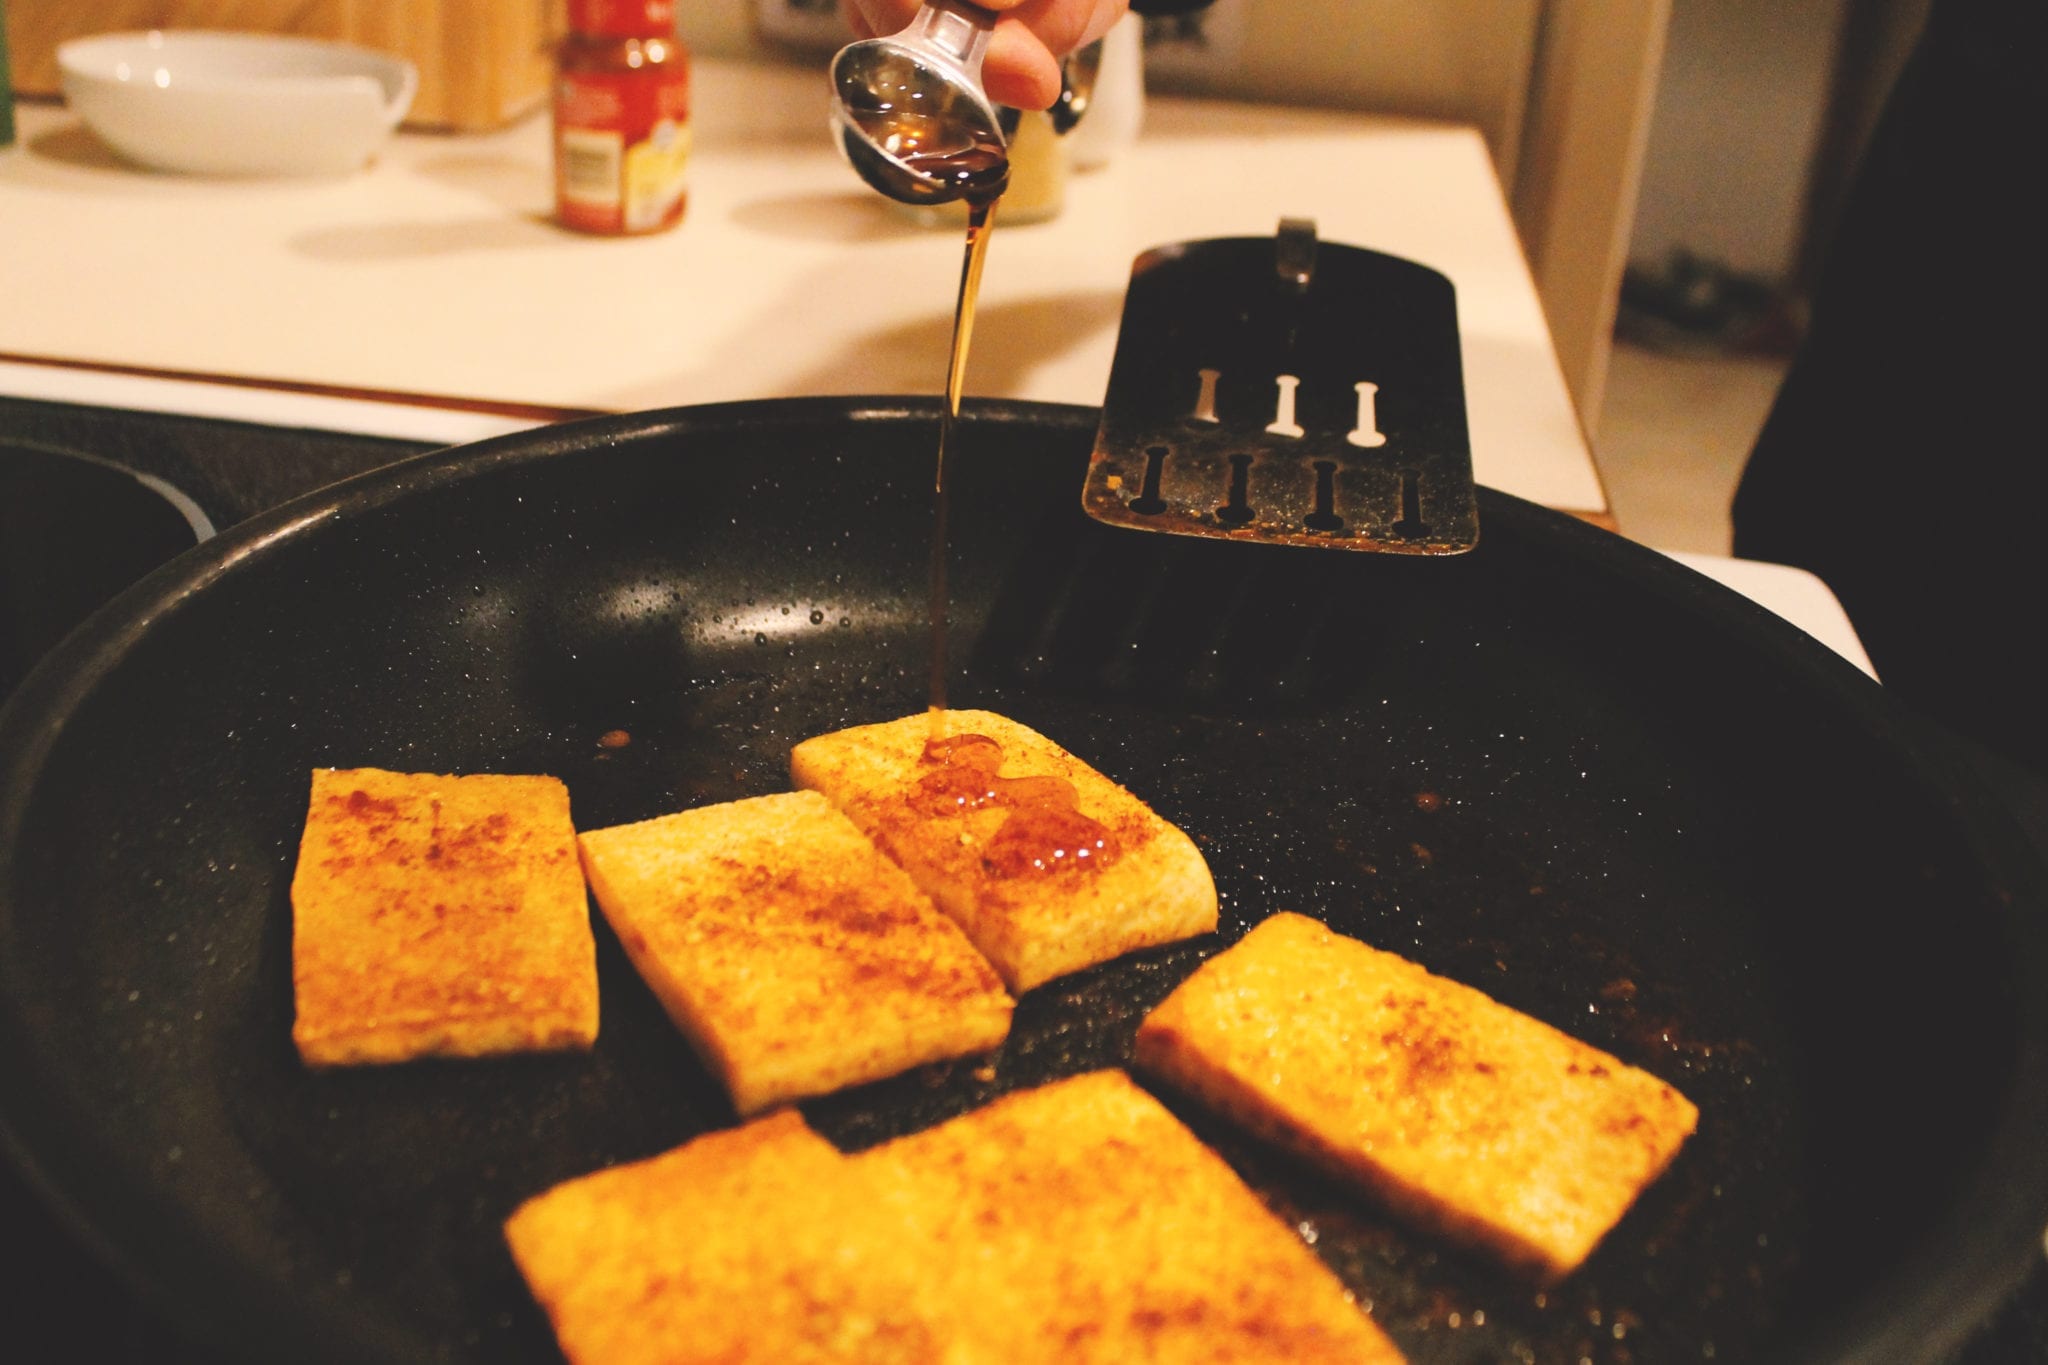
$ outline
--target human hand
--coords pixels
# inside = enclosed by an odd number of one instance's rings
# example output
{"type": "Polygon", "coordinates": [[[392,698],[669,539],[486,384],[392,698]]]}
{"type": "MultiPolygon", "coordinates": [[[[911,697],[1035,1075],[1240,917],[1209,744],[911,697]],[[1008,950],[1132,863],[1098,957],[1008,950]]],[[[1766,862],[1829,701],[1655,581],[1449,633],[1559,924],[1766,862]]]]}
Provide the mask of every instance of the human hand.
{"type": "MultiPolygon", "coordinates": [[[[1060,58],[1102,36],[1125,11],[1129,0],[974,0],[981,8],[999,13],[984,60],[984,86],[992,102],[1025,109],[1045,109],[1057,98],[1061,85],[1060,58]]],[[[908,24],[921,0],[842,0],[842,8],[857,35],[863,38],[894,33],[908,24]]]]}

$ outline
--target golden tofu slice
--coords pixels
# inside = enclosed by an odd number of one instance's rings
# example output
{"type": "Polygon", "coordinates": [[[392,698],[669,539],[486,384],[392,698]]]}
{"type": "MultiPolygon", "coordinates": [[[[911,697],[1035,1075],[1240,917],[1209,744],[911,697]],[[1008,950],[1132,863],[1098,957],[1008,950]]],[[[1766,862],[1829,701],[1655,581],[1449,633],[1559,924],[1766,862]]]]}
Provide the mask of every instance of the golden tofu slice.
{"type": "Polygon", "coordinates": [[[324,769],[313,772],[309,810],[291,890],[293,921],[294,1041],[307,1065],[318,1066],[395,1062],[427,1055],[472,1056],[542,1049],[589,1048],[598,1029],[598,988],[588,903],[577,861],[567,788],[553,777],[500,775],[449,776],[324,769]]]}
{"type": "Polygon", "coordinates": [[[842,814],[817,793],[798,791],[707,807],[580,835],[584,869],[601,908],[639,972],[745,1116],[783,1102],[897,1074],[918,1064],[994,1048],[1007,1036],[1013,1003],[992,969],[958,928],[842,814]]]}
{"type": "Polygon", "coordinates": [[[1042,735],[989,711],[946,711],[937,723],[927,714],[830,733],[802,742],[791,753],[794,784],[821,792],[850,816],[963,930],[1017,992],[1133,950],[1213,931],[1218,901],[1209,870],[1192,841],[1132,795],[1042,735]]]}
{"type": "Polygon", "coordinates": [[[1402,1358],[1317,1256],[1243,1184],[1229,1166],[1120,1071],[1102,1071],[1008,1096],[978,1111],[847,1159],[875,1182],[877,1213],[912,1230],[908,1244],[936,1250],[941,1299],[953,1314],[956,1359],[1009,1362],[1323,1362],[1365,1365],[1402,1358]]]}
{"type": "Polygon", "coordinates": [[[866,1182],[849,1173],[846,1160],[790,1110],[705,1136],[663,1155],[570,1181],[523,1204],[504,1228],[513,1256],[572,1365],[678,1365],[755,1361],[808,1365],[832,1362],[920,1365],[947,1360],[931,1268],[873,1208],[866,1182]]]}
{"type": "Polygon", "coordinates": [[[1146,1018],[1137,1034],[1136,1061],[1142,1069],[1369,1190],[1414,1222],[1491,1253],[1544,1281],[1556,1280],[1576,1268],[1673,1158],[1697,1124],[1698,1109],[1670,1085],[1468,988],[1297,915],[1283,912],[1201,967],[1146,1018]]]}

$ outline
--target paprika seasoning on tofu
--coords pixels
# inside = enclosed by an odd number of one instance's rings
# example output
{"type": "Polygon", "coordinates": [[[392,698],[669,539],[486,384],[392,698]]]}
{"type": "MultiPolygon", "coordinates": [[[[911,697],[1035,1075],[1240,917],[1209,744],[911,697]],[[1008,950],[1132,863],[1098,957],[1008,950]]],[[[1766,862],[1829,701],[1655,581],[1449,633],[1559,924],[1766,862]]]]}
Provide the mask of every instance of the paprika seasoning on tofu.
{"type": "Polygon", "coordinates": [[[569,33],[559,48],[554,110],[557,218],[565,227],[608,235],[648,233],[672,227],[683,217],[691,136],[689,52],[675,35],[674,0],[569,0],[569,33]]]}

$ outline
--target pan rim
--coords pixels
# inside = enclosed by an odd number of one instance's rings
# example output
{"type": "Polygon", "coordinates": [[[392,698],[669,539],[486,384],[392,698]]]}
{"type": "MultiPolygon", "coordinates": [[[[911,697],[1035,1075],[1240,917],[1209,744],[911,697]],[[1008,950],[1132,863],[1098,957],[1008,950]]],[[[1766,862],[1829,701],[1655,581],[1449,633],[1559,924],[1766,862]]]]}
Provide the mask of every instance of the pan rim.
{"type": "MultiPolygon", "coordinates": [[[[130,649],[188,598],[227,574],[243,572],[329,520],[368,512],[405,496],[524,464],[595,453],[617,443],[733,427],[773,428],[859,421],[937,422],[937,400],[886,398],[767,399],[588,419],[424,453],[315,491],[233,527],[158,569],[90,618],[33,671],[0,712],[0,897],[8,896],[26,798],[65,724],[130,649]]],[[[2048,1154],[2035,1154],[2048,1123],[2048,990],[2020,993],[2016,1073],[1976,1168],[1960,1178],[1956,1203],[1891,1273],[1785,1348],[1784,1358],[1855,1361],[1899,1358],[1902,1341],[1924,1356],[1954,1350],[2006,1298],[2039,1254],[2048,1215],[2048,1154]],[[2021,1178],[1997,1184],[1999,1171],[2021,1178]]],[[[1908,773],[1948,801],[1976,856],[2011,876],[2015,891],[1996,921],[2022,979],[2048,983],[2048,931],[2041,914],[2048,879],[2007,812],[1923,737],[1922,723],[1879,686],[1783,620],[1681,564],[1562,513],[1482,488],[1482,518],[1527,527],[1599,572],[1629,577],[1722,636],[1763,653],[1766,664],[1843,708],[1859,733],[1890,749],[1908,773]]],[[[148,1300],[188,1331],[219,1336],[218,1304],[165,1290],[162,1264],[134,1252],[93,1207],[48,1170],[49,1140],[63,1124],[45,1127],[41,1148],[21,1131],[12,1102],[26,1073],[13,1050],[19,1023],[10,1000],[0,1001],[0,1147],[64,1223],[148,1300]]],[[[1097,410],[1066,405],[981,400],[967,404],[968,421],[1092,431],[1097,410]]],[[[260,1314],[244,1347],[285,1344],[272,1336],[297,1314],[260,1314]]],[[[13,912],[0,898],[0,926],[13,912]]]]}

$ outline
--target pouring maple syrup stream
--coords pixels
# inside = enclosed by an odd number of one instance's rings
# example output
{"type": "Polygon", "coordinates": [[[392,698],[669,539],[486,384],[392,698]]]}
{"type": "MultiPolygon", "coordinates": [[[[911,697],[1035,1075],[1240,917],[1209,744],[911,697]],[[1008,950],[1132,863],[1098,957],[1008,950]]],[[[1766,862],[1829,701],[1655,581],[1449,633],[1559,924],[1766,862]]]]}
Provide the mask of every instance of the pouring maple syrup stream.
{"type": "Polygon", "coordinates": [[[947,667],[950,471],[980,286],[998,203],[1009,182],[1010,163],[1004,136],[994,122],[943,116],[959,91],[930,81],[929,73],[886,43],[849,62],[865,46],[857,43],[834,62],[841,95],[842,143],[856,168],[877,189],[906,203],[934,203],[961,198],[968,208],[966,244],[957,297],[934,477],[934,521],[929,563],[929,733],[910,800],[929,817],[961,816],[994,806],[1006,812],[980,855],[986,873],[999,878],[1095,871],[1118,858],[1120,842],[1110,830],[1081,811],[1074,783],[1056,775],[1003,778],[1003,746],[987,735],[947,732],[947,667]]]}
{"type": "Polygon", "coordinates": [[[949,358],[935,472],[933,537],[930,551],[928,615],[930,643],[929,708],[932,741],[940,740],[944,732],[949,604],[948,583],[949,524],[949,459],[957,424],[981,278],[1000,193],[1000,185],[994,194],[970,200],[966,243],[949,358]]]}
{"type": "Polygon", "coordinates": [[[1010,179],[1009,148],[1001,117],[981,86],[981,67],[996,15],[965,0],[927,0],[900,33],[851,43],[833,58],[834,125],[848,162],[877,192],[908,205],[935,205],[961,199],[968,209],[966,250],[957,299],[935,474],[935,521],[929,568],[930,710],[932,739],[941,738],[945,711],[949,453],[957,423],[978,293],[996,206],[1010,179]]]}

